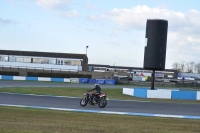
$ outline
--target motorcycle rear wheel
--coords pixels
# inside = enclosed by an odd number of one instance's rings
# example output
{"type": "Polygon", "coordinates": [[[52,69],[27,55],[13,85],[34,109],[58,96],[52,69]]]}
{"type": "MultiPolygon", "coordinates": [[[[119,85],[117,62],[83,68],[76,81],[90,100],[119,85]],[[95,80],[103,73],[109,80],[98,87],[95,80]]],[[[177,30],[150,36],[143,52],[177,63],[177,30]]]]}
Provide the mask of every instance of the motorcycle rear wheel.
{"type": "Polygon", "coordinates": [[[87,100],[83,99],[80,100],[80,105],[83,107],[85,107],[87,104],[88,103],[87,100]]]}

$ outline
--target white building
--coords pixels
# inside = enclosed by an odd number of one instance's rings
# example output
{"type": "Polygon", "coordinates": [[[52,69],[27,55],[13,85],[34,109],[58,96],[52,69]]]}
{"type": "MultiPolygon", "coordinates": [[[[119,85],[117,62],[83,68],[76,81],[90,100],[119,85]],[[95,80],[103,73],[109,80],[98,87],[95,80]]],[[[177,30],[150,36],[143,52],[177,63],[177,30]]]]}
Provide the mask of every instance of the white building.
{"type": "Polygon", "coordinates": [[[26,51],[22,51],[4,50],[0,50],[0,67],[10,67],[25,68],[30,69],[28,68],[33,68],[40,69],[38,68],[47,69],[57,69],[75,71],[87,71],[88,58],[87,58],[86,54],[76,54],[62,53],[46,52],[26,51]]]}

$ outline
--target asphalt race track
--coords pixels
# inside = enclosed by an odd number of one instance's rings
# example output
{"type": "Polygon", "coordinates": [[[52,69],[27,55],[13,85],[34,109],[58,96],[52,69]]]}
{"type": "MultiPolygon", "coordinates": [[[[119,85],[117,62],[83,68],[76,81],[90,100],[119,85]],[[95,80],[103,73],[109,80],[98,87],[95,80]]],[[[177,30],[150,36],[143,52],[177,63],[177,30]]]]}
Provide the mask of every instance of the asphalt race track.
{"type": "MultiPolygon", "coordinates": [[[[85,107],[81,107],[79,103],[80,102],[80,98],[59,97],[47,96],[43,96],[18,94],[4,93],[0,93],[0,106],[9,105],[19,105],[35,107],[55,108],[66,109],[87,110],[99,111],[116,112],[142,113],[147,114],[168,115],[172,115],[170,116],[176,115],[183,116],[198,117],[199,120],[200,118],[200,104],[187,104],[167,103],[146,102],[138,101],[128,101],[112,100],[108,100],[108,105],[104,108],[100,108],[96,105],[97,106],[88,105],[85,107]]],[[[0,87],[11,86],[17,86],[25,84],[24,86],[33,85],[31,86],[51,85],[48,83],[42,83],[37,84],[34,82],[13,82],[7,81],[1,82],[3,81],[0,82],[1,86],[0,87]]],[[[72,84],[58,84],[61,85],[67,85],[66,87],[72,86],[72,84]]],[[[73,84],[74,88],[76,86],[81,84],[73,84]]],[[[90,86],[91,88],[91,85],[87,85],[90,86]]]]}
{"type": "Polygon", "coordinates": [[[200,105],[192,104],[183,104],[163,103],[146,102],[130,101],[122,101],[108,100],[108,105],[104,108],[102,109],[97,106],[88,105],[85,107],[81,107],[79,104],[80,98],[74,98],[58,97],[44,96],[24,95],[2,93],[1,93],[0,94],[0,104],[24,105],[33,106],[43,106],[48,107],[63,108],[82,109],[93,110],[114,111],[127,112],[148,113],[161,114],[182,115],[193,115],[200,116],[200,105]]]}

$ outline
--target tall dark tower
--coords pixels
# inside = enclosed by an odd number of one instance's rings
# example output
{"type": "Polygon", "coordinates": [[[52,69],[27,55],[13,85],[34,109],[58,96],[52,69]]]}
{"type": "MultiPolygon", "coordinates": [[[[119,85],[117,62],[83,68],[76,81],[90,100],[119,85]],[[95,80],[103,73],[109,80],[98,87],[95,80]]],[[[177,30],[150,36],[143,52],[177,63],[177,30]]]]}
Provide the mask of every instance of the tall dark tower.
{"type": "Polygon", "coordinates": [[[167,43],[167,37],[168,25],[168,21],[160,19],[148,19],[146,25],[146,43],[144,57],[144,63],[143,65],[144,69],[153,70],[152,79],[153,77],[152,84],[152,88],[150,89],[154,89],[154,80],[155,70],[164,70],[165,68],[166,51],[167,43]]]}

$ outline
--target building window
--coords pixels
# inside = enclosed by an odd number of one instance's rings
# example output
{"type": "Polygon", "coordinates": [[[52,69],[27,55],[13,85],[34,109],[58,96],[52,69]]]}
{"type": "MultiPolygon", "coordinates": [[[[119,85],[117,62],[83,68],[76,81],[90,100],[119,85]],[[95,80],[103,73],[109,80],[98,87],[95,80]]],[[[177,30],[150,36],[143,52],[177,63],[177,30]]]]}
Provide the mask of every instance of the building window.
{"type": "Polygon", "coordinates": [[[9,56],[9,62],[15,62],[15,57],[13,56],[9,56]]]}
{"type": "Polygon", "coordinates": [[[41,59],[39,58],[33,58],[33,63],[40,64],[41,64],[41,59]]]}
{"type": "Polygon", "coordinates": [[[49,64],[53,64],[56,65],[56,59],[50,59],[49,62],[49,64]]]}
{"type": "Polygon", "coordinates": [[[41,64],[49,64],[49,59],[43,59],[45,58],[41,59],[41,64]]]}
{"type": "Polygon", "coordinates": [[[73,60],[73,64],[71,65],[77,65],[81,66],[81,61],[77,60],[73,60]]]}
{"type": "Polygon", "coordinates": [[[23,59],[23,57],[16,57],[16,62],[24,62],[23,59]]]}
{"type": "Polygon", "coordinates": [[[71,60],[65,60],[64,63],[64,65],[72,65],[71,62],[71,60]]]}
{"type": "Polygon", "coordinates": [[[62,60],[57,60],[57,65],[63,65],[64,63],[64,61],[62,60]]]}
{"type": "Polygon", "coordinates": [[[8,62],[8,56],[4,56],[4,61],[7,62],[8,62]]]}
{"type": "Polygon", "coordinates": [[[24,57],[24,58],[23,62],[26,63],[31,63],[31,58],[29,57],[24,57]]]}
{"type": "Polygon", "coordinates": [[[49,59],[47,58],[33,58],[33,63],[40,64],[49,64],[49,59]]]}

